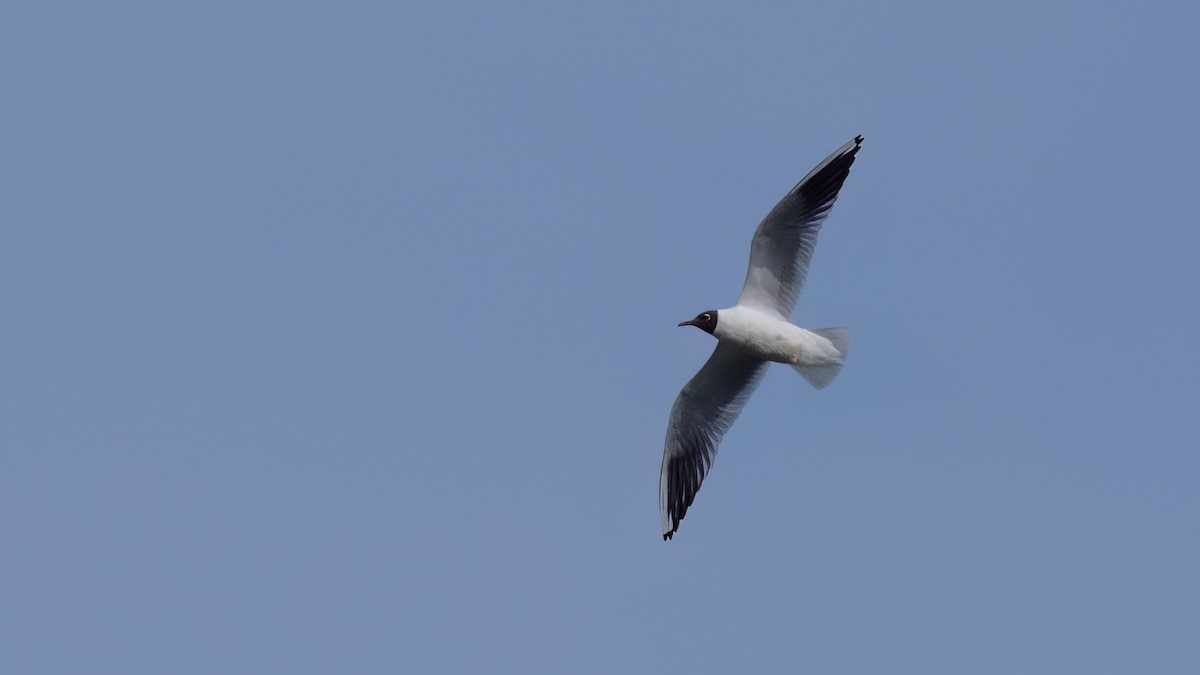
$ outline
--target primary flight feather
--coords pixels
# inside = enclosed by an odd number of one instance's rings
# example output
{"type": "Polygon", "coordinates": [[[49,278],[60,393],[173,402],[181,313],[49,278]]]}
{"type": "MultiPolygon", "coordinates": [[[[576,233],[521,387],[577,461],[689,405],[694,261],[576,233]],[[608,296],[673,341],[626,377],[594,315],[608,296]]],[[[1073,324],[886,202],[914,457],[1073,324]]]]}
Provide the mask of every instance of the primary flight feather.
{"type": "Polygon", "coordinates": [[[829,384],[841,369],[847,353],[848,331],[845,327],[807,330],[791,324],[790,316],[805,279],[821,225],[828,216],[864,138],[859,135],[826,158],[788,192],[761,222],[752,240],[749,267],[737,304],[729,308],[705,311],[679,326],[695,326],[715,336],[719,342],[710,358],[681,391],[670,412],[660,478],[660,513],[664,541],[673,537],[714,461],[720,442],[761,380],[769,362],[788,363],[818,390],[829,384]]]}

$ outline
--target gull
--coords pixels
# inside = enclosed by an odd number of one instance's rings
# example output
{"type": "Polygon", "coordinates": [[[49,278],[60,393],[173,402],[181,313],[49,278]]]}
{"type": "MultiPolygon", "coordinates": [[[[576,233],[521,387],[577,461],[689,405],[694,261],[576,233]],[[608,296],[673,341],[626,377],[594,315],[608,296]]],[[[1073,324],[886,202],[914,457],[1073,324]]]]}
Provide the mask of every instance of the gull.
{"type": "Polygon", "coordinates": [[[759,383],[770,361],[790,365],[818,390],[828,385],[840,371],[847,355],[848,329],[842,327],[807,330],[792,324],[790,317],[808,270],[819,231],[838,196],[863,140],[861,134],[831,154],[795,185],[763,219],[752,240],[749,267],[738,302],[731,308],[705,311],[678,326],[694,326],[716,337],[719,342],[707,362],[682,389],[670,412],[660,477],[660,515],[664,541],[673,537],[711,467],[721,441],[759,383]]]}

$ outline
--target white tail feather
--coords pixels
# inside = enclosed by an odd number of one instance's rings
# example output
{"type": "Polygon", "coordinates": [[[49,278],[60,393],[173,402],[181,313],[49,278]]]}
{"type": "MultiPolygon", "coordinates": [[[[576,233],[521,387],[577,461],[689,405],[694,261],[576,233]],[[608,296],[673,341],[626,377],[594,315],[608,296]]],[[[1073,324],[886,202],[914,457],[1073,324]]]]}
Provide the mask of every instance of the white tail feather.
{"type": "Polygon", "coordinates": [[[832,382],[841,369],[848,353],[849,329],[844,327],[814,329],[810,331],[829,340],[840,355],[834,362],[820,365],[795,365],[792,367],[813,386],[818,389],[822,389],[832,382]]]}

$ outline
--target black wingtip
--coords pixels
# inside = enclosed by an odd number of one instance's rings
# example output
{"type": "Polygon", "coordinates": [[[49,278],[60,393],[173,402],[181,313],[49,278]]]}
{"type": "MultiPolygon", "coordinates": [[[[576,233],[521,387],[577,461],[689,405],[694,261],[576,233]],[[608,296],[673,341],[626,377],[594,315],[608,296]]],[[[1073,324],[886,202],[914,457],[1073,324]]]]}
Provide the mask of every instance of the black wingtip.
{"type": "Polygon", "coordinates": [[[862,144],[864,140],[864,136],[861,135],[857,135],[854,139],[855,144],[856,142],[856,146],[862,144]]]}
{"type": "Polygon", "coordinates": [[[673,532],[669,532],[664,534],[663,535],[663,540],[666,541],[672,539],[673,535],[673,532]]]}

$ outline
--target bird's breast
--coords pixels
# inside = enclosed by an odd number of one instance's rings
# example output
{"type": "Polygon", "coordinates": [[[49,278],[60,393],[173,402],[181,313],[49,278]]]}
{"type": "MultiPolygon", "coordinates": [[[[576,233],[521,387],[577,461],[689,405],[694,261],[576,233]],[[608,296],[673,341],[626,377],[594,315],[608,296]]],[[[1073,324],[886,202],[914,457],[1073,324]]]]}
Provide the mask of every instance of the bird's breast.
{"type": "Polygon", "coordinates": [[[721,310],[716,336],[720,339],[731,341],[748,351],[763,359],[780,363],[797,364],[805,363],[814,346],[813,341],[819,337],[788,322],[758,313],[743,312],[733,313],[726,320],[726,311],[721,310]]]}

